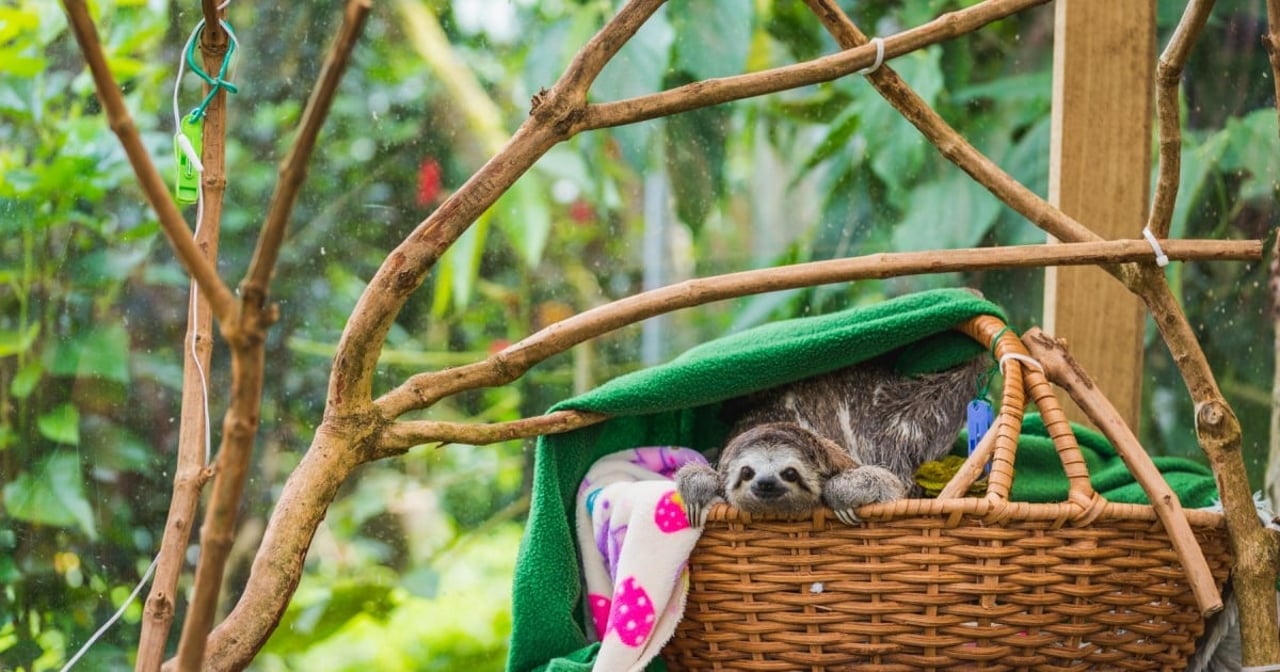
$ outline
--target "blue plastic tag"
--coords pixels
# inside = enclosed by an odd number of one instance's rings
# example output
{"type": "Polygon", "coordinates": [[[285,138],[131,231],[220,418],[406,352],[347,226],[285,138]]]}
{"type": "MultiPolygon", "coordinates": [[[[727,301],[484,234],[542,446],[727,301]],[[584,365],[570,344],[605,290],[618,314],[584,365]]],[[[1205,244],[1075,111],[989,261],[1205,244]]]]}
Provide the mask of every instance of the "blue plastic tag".
{"type": "Polygon", "coordinates": [[[993,413],[991,404],[984,399],[976,399],[968,403],[967,412],[968,453],[972,454],[982,438],[990,428],[993,422],[993,413]]]}

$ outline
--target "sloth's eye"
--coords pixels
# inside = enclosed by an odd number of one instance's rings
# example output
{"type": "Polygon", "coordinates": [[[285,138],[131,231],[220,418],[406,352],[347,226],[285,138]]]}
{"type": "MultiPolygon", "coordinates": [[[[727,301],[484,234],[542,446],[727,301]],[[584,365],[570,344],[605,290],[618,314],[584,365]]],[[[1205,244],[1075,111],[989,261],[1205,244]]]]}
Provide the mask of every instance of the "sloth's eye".
{"type": "Polygon", "coordinates": [[[789,467],[780,472],[780,477],[785,481],[794,483],[799,480],[800,476],[799,472],[794,468],[789,467]]]}
{"type": "Polygon", "coordinates": [[[755,473],[753,469],[748,466],[743,466],[740,472],[740,480],[745,481],[750,481],[754,477],[755,473]]]}

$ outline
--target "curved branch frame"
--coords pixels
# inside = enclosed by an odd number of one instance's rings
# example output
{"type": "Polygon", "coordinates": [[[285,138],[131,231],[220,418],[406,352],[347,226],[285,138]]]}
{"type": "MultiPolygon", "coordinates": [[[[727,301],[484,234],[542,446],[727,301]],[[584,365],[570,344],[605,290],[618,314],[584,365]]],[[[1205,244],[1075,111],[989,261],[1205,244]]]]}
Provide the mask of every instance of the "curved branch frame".
{"type": "MultiPolygon", "coordinates": [[[[508,143],[391,252],[365,289],[344,330],[333,363],[324,416],[309,451],[283,487],[240,602],[202,646],[183,656],[182,669],[238,670],[248,664],[279,621],[298,582],[313,534],[343,482],[359,464],[397,454],[422,441],[482,443],[569,429],[601,420],[592,414],[565,412],[492,426],[395,420],[409,410],[428,407],[453,393],[514,380],[539,361],[584,340],[653,315],[734,296],[862,278],[968,269],[1098,263],[1142,298],[1153,315],[1197,405],[1197,434],[1217,473],[1237,560],[1236,587],[1241,598],[1246,666],[1280,662],[1274,601],[1267,607],[1278,548],[1258,523],[1239,451],[1240,427],[1221,394],[1191,329],[1143,241],[1106,241],[1014,180],[955,131],[887,65],[868,76],[874,86],[941,153],[1015,211],[1068,245],[878,255],[700,279],[625,299],[560,322],[483,361],[452,369],[418,374],[376,400],[373,396],[373,371],[393,321],[430,270],[459,236],[550,148],[584,130],[615,126],[846,76],[871,64],[874,55],[864,35],[832,0],[805,0],[844,51],[808,62],[762,72],[695,83],[635,99],[590,105],[586,93],[607,63],[661,5],[663,0],[631,0],[580,50],[559,80],[534,98],[530,114],[508,143]]],[[[220,520],[233,511],[255,431],[263,371],[262,336],[274,317],[264,298],[285,225],[312,146],[368,5],[367,0],[349,0],[347,25],[356,22],[335,45],[336,68],[326,68],[300,137],[284,168],[241,298],[234,296],[198,250],[144,151],[109,71],[82,0],[64,0],[109,118],[180,260],[198,281],[232,347],[234,401],[224,424],[224,457],[218,467],[234,473],[227,495],[214,494],[220,520]]],[[[1147,225],[1164,238],[1178,187],[1178,77],[1214,2],[1192,0],[1159,64],[1160,157],[1158,187],[1147,225]]],[[[889,59],[971,31],[1048,0],[985,0],[883,40],[889,59]]],[[[1171,258],[1259,259],[1262,245],[1255,240],[1237,246],[1209,241],[1164,241],[1171,258]]],[[[1272,64],[1280,71],[1275,25],[1280,1],[1270,0],[1272,64]]]]}

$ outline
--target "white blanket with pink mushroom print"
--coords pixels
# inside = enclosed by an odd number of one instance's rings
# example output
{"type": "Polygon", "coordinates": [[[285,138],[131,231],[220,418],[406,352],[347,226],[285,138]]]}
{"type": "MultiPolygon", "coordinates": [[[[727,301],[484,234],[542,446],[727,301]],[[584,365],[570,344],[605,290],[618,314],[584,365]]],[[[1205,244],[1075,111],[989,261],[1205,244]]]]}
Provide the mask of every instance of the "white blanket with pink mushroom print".
{"type": "Polygon", "coordinates": [[[687,561],[702,528],[690,526],[673,479],[678,468],[690,462],[706,464],[706,459],[695,450],[677,447],[643,447],[610,454],[597,461],[589,470],[578,493],[576,524],[593,632],[601,644],[593,669],[607,671],[642,670],[671,638],[684,610],[688,589],[687,561]]]}

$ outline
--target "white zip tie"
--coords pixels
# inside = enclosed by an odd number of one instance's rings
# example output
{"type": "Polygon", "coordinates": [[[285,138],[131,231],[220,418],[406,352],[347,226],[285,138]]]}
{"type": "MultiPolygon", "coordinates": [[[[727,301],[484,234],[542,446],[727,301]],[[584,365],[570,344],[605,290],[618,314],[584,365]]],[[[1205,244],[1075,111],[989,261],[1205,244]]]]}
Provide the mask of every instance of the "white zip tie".
{"type": "Polygon", "coordinates": [[[1241,672],[1280,672],[1280,664],[1269,664],[1269,665],[1246,667],[1241,667],[1241,672]]]}
{"type": "Polygon", "coordinates": [[[880,68],[884,61],[885,51],[884,40],[880,37],[875,37],[870,39],[869,43],[875,45],[876,49],[876,57],[874,63],[870,66],[859,71],[854,74],[867,75],[873,74],[880,68]]]}
{"type": "Polygon", "coordinates": [[[1005,375],[1005,367],[1007,360],[1016,360],[1029,365],[1043,372],[1044,368],[1040,362],[1030,356],[1019,353],[1007,353],[999,358],[999,368],[1002,376],[1005,375]]]}
{"type": "MultiPolygon", "coordinates": [[[[1157,239],[1149,227],[1144,227],[1142,231],[1143,236],[1151,246],[1155,254],[1155,258],[1156,262],[1159,267],[1166,267],[1169,263],[1169,259],[1162,249],[1157,239]]],[[[1280,666],[1274,669],[1280,670],[1280,666]]]]}

